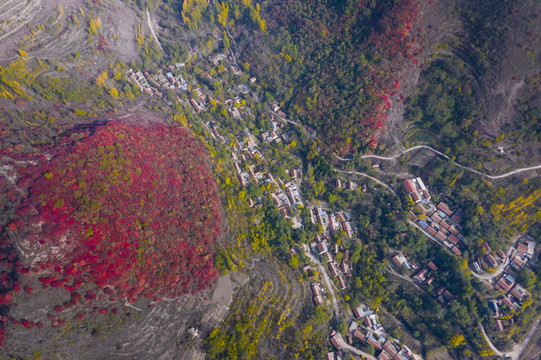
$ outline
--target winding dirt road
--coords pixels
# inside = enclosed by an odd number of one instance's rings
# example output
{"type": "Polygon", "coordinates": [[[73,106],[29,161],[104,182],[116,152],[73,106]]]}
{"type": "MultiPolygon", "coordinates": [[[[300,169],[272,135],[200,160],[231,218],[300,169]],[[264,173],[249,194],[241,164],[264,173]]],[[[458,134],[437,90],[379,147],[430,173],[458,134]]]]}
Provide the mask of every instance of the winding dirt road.
{"type": "Polygon", "coordinates": [[[147,22],[150,29],[153,37],[162,52],[163,52],[163,49],[160,42],[159,41],[155,33],[151,24],[151,20],[149,11],[147,6],[147,11],[146,9],[147,15],[147,22]]]}
{"type": "MultiPolygon", "coordinates": [[[[363,155],[359,157],[362,159],[377,159],[385,161],[391,161],[405,155],[409,152],[419,149],[426,149],[434,153],[447,160],[452,160],[449,156],[437,150],[430,146],[426,145],[417,145],[391,156],[367,155],[363,155]]],[[[534,170],[541,169],[541,165],[539,165],[528,167],[516,169],[507,173],[499,175],[491,176],[493,175],[488,175],[470,167],[454,162],[455,165],[464,169],[492,180],[500,179],[514,175],[522,172],[534,170]]],[[[352,161],[352,158],[343,158],[337,155],[334,156],[341,161],[352,161]]]]}
{"type": "MultiPolygon", "coordinates": [[[[509,263],[509,260],[513,251],[513,246],[512,246],[508,249],[507,254],[507,256],[504,262],[501,264],[499,266],[495,272],[491,274],[478,274],[473,270],[470,269],[471,271],[472,276],[482,280],[489,280],[489,281],[497,277],[504,271],[506,267],[509,263]]],[[[517,237],[516,236],[514,240],[513,238],[513,244],[514,242],[517,237]]]]}
{"type": "Polygon", "coordinates": [[[341,349],[347,350],[357,355],[363,356],[368,359],[373,360],[377,360],[375,357],[352,346],[351,346],[345,342],[341,334],[337,332],[337,336],[340,340],[342,345],[341,349]]]}
{"type": "Polygon", "coordinates": [[[229,32],[228,25],[227,21],[226,20],[225,29],[227,34],[231,41],[232,41],[235,48],[235,51],[230,51],[233,59],[234,65],[235,63],[236,68],[240,69],[240,68],[237,62],[237,45],[235,40],[231,33],[229,32]]]}
{"type": "Polygon", "coordinates": [[[479,326],[481,329],[482,333],[490,348],[494,351],[496,355],[501,356],[507,356],[514,360],[518,360],[526,348],[528,344],[536,332],[541,322],[541,317],[538,317],[536,321],[527,334],[523,340],[520,345],[515,345],[514,349],[510,352],[503,353],[496,348],[492,343],[487,335],[482,323],[479,322],[479,326]]]}
{"type": "Polygon", "coordinates": [[[346,174],[353,174],[363,176],[368,178],[374,181],[380,185],[384,187],[388,190],[395,195],[396,195],[396,193],[390,186],[383,182],[365,173],[354,171],[349,171],[341,170],[334,168],[334,171],[346,174]]]}

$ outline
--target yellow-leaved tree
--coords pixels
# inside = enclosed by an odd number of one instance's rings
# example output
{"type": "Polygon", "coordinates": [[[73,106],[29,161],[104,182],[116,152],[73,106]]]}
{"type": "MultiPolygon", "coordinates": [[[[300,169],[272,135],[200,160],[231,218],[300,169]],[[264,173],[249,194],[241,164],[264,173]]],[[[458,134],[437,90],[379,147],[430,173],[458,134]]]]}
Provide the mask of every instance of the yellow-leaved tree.
{"type": "Polygon", "coordinates": [[[459,347],[465,344],[465,340],[464,335],[460,334],[457,334],[453,336],[450,341],[450,346],[454,348],[459,347]]]}

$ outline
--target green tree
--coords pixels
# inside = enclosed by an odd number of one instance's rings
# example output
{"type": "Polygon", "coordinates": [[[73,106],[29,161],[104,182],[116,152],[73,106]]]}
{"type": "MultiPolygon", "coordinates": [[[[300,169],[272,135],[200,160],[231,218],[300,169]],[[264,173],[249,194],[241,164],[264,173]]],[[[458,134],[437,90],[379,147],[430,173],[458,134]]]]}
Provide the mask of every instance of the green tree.
{"type": "Polygon", "coordinates": [[[231,44],[230,45],[230,40],[225,30],[223,33],[223,39],[224,49],[227,50],[229,49],[231,44]]]}

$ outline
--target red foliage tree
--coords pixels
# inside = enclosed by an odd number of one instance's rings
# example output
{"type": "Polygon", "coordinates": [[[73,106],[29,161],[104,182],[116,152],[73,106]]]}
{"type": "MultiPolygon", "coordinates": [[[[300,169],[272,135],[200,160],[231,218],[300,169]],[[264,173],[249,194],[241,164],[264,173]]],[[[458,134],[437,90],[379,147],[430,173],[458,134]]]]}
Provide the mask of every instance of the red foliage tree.
{"type": "MultiPolygon", "coordinates": [[[[0,314],[7,314],[7,306],[21,286],[17,279],[18,274],[38,273],[43,287],[63,288],[72,294],[70,301],[54,307],[56,314],[81,302],[91,308],[94,301],[108,300],[112,303],[124,298],[133,303],[138,298],[172,297],[203,289],[215,279],[218,272],[214,269],[212,255],[215,241],[221,233],[221,219],[217,189],[208,169],[203,147],[184,129],[176,126],[154,125],[149,127],[133,126],[113,122],[105,125],[83,127],[70,132],[55,145],[43,150],[53,156],[28,155],[35,161],[19,170],[18,187],[28,193],[28,197],[20,201],[16,209],[17,219],[8,225],[9,231],[19,232],[38,249],[60,251],[62,255],[38,263],[31,268],[21,266],[14,249],[7,240],[0,241],[0,314]],[[77,292],[85,284],[84,298],[77,292]]],[[[59,326],[63,320],[51,319],[53,326],[59,326]]],[[[0,344],[3,339],[4,329],[0,323],[0,344]]],[[[108,309],[101,307],[95,313],[107,313],[108,309]]],[[[33,289],[25,285],[24,290],[31,295],[33,289]]]]}
{"type": "Polygon", "coordinates": [[[66,253],[67,262],[55,266],[48,277],[40,279],[45,286],[74,288],[78,279],[90,280],[105,290],[108,295],[116,295],[121,298],[139,296],[173,296],[195,289],[203,288],[214,280],[216,272],[212,265],[213,244],[221,230],[216,187],[208,172],[202,147],[182,128],[157,125],[148,128],[129,126],[117,122],[86,131],[87,137],[81,141],[73,141],[73,136],[63,140],[43,177],[29,189],[30,203],[40,212],[36,220],[49,225],[41,236],[47,245],[60,246],[67,236],[75,246],[66,253]]]}

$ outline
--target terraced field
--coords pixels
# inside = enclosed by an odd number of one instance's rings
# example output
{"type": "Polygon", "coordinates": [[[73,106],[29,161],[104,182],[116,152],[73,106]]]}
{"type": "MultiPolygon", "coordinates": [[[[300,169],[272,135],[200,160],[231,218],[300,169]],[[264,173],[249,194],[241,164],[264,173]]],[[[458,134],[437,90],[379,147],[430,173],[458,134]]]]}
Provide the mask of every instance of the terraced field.
{"type": "Polygon", "coordinates": [[[242,343],[244,347],[242,351],[253,357],[266,358],[286,358],[291,355],[288,343],[292,340],[285,335],[290,328],[306,306],[312,306],[307,285],[296,273],[284,264],[272,259],[264,258],[254,262],[253,268],[247,269],[246,273],[250,278],[249,282],[236,293],[234,301],[231,305],[232,312],[224,323],[218,327],[220,330],[211,334],[211,339],[221,337],[230,340],[243,334],[247,338],[243,338],[242,343]]]}
{"type": "Polygon", "coordinates": [[[134,39],[135,25],[139,23],[143,24],[143,19],[138,18],[134,10],[117,0],[102,1],[97,4],[82,0],[72,0],[48,1],[38,0],[18,1],[10,0],[0,3],[0,52],[3,56],[2,61],[11,60],[17,58],[19,49],[26,52],[29,58],[36,58],[54,61],[68,70],[82,64],[65,60],[78,54],[87,61],[98,62],[96,68],[105,64],[118,57],[126,63],[137,59],[137,49],[134,39]],[[101,24],[96,34],[92,34],[89,28],[90,19],[99,20],[101,24]],[[99,50],[111,56],[98,56],[99,50]]]}

